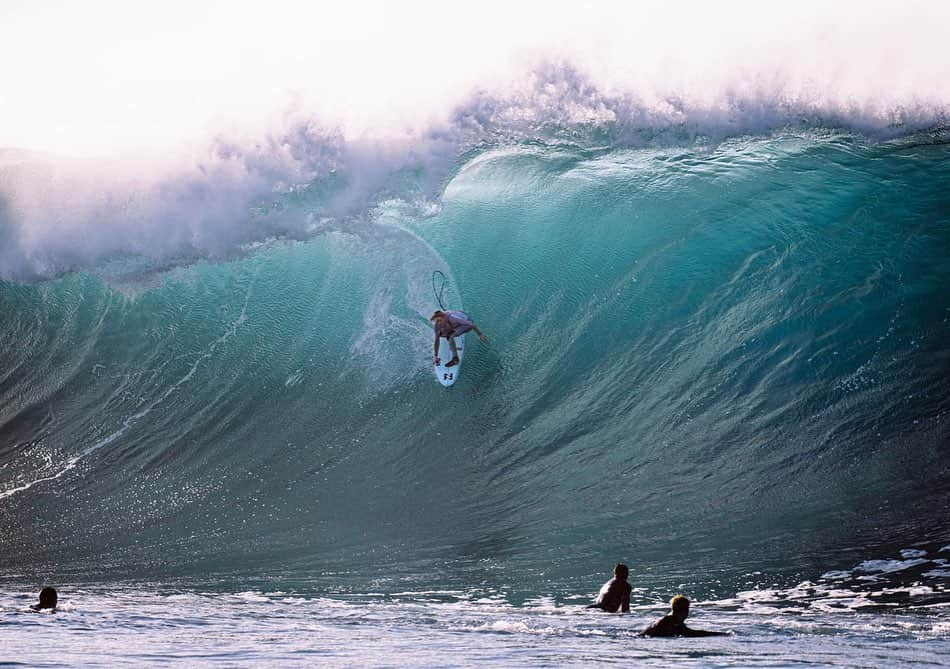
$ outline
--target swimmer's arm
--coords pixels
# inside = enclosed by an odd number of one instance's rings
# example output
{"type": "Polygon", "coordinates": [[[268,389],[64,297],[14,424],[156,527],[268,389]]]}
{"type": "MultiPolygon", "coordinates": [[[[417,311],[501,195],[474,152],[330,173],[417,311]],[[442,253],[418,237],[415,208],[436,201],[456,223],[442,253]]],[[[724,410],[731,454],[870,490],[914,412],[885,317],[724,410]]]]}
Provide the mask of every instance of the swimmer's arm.
{"type": "Polygon", "coordinates": [[[681,634],[679,627],[671,624],[668,616],[658,620],[643,630],[640,634],[641,636],[656,637],[673,637],[681,634]]]}
{"type": "Polygon", "coordinates": [[[729,632],[708,631],[700,630],[695,630],[687,627],[682,634],[682,636],[689,637],[700,637],[723,636],[729,635],[729,632]]]}

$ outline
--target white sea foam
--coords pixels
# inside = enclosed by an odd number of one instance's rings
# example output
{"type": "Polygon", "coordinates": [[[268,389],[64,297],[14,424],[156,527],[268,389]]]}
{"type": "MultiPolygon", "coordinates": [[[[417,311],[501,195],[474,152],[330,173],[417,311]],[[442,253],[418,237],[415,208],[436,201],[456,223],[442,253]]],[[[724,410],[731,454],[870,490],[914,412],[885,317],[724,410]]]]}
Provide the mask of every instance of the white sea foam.
{"type": "Polygon", "coordinates": [[[928,563],[930,561],[925,559],[916,558],[907,560],[870,560],[860,563],[854,570],[855,572],[872,574],[877,573],[892,573],[901,571],[928,563]]]}
{"type": "Polygon", "coordinates": [[[789,125],[843,127],[885,138],[946,123],[950,106],[950,61],[942,57],[950,20],[950,8],[924,2],[908,2],[897,16],[883,4],[853,3],[772,8],[767,13],[740,2],[691,7],[587,3],[554,11],[548,5],[480,6],[478,11],[423,3],[401,9],[359,2],[332,10],[275,4],[266,13],[238,2],[217,13],[174,2],[143,17],[119,4],[99,0],[100,10],[25,5],[0,12],[0,57],[11,63],[29,52],[32,67],[0,71],[0,87],[18,103],[0,108],[0,146],[20,145],[31,151],[0,149],[0,279],[41,279],[130,257],[141,273],[202,258],[226,258],[270,238],[307,238],[387,198],[401,200],[429,213],[462,153],[485,143],[535,138],[641,146],[769,132],[789,125]],[[51,49],[35,50],[30,37],[42,28],[51,49]],[[173,36],[175,51],[162,47],[173,36]]]}
{"type": "Polygon", "coordinates": [[[846,570],[836,570],[834,571],[830,571],[822,574],[820,578],[824,580],[843,580],[851,577],[851,572],[846,570]]]}
{"type": "Polygon", "coordinates": [[[927,551],[919,549],[902,549],[900,552],[901,557],[905,559],[921,558],[927,556],[927,551]]]}
{"type": "Polygon", "coordinates": [[[93,647],[96,659],[104,664],[157,663],[213,667],[222,661],[241,666],[299,666],[304,663],[325,666],[439,666],[447,664],[495,667],[558,665],[588,665],[607,658],[622,666],[819,666],[823,667],[943,665],[948,627],[941,612],[841,614],[841,610],[753,616],[711,605],[698,612],[697,627],[734,631],[735,636],[714,639],[664,640],[637,638],[636,633],[654,617],[638,616],[577,615],[566,609],[540,614],[531,608],[512,608],[491,612],[473,604],[409,603],[396,601],[366,605],[367,592],[355,594],[346,600],[258,593],[206,594],[189,598],[165,597],[138,585],[126,592],[113,585],[86,592],[61,592],[63,612],[52,617],[25,615],[7,606],[0,631],[0,643],[17,650],[17,660],[31,666],[89,664],[91,635],[109,642],[93,647]]]}

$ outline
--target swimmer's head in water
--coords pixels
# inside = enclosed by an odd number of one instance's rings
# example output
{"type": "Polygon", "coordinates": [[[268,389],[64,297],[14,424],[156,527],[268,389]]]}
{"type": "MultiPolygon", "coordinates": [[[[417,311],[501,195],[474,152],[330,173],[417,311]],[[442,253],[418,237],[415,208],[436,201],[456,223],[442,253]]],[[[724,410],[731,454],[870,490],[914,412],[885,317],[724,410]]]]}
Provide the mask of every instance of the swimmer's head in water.
{"type": "Polygon", "coordinates": [[[688,615],[690,604],[690,600],[686,597],[682,595],[676,595],[670,600],[671,610],[675,613],[684,614],[688,615]]]}
{"type": "Polygon", "coordinates": [[[56,590],[51,587],[44,587],[39,594],[39,603],[37,608],[42,609],[50,608],[48,609],[56,608],[58,600],[58,595],[56,590]]]}
{"type": "Polygon", "coordinates": [[[622,563],[617,563],[614,569],[614,576],[619,579],[623,580],[627,580],[629,575],[629,571],[628,566],[622,563]]]}

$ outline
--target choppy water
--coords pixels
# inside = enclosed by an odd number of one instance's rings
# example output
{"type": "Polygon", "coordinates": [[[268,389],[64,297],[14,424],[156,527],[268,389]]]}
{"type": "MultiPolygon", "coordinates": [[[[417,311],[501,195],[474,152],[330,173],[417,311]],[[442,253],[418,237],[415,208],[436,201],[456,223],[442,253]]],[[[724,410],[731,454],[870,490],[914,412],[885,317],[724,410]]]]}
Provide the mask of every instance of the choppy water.
{"type": "Polygon", "coordinates": [[[564,598],[563,594],[540,595],[513,605],[505,589],[427,590],[355,593],[330,585],[321,596],[279,591],[222,592],[189,585],[124,584],[76,586],[67,592],[55,614],[33,614],[22,611],[33,600],[24,593],[9,598],[0,617],[0,637],[4,642],[6,663],[34,666],[130,666],[177,663],[192,666],[279,665],[286,666],[583,666],[596,663],[647,666],[891,667],[896,666],[944,666],[950,649],[950,622],[946,610],[945,579],[950,546],[939,557],[908,549],[897,559],[867,563],[788,588],[758,587],[726,599],[695,602],[689,624],[695,628],[729,630],[731,637],[695,639],[654,639],[639,637],[637,632],[665,612],[653,593],[636,586],[630,615],[590,612],[575,603],[593,593],[564,598]]]}

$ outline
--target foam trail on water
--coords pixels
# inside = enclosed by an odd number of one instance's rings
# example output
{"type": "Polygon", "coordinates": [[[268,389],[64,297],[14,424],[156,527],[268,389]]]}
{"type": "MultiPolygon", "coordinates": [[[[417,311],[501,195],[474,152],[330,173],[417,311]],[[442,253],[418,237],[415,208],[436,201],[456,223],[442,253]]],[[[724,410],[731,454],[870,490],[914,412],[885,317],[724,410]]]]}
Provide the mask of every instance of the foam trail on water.
{"type": "Polygon", "coordinates": [[[167,387],[163,393],[144,408],[122,420],[122,426],[68,459],[56,474],[36,478],[26,483],[0,491],[0,499],[4,499],[25,491],[39,484],[57,480],[78,466],[82,460],[119,439],[131,428],[145,418],[158,406],[190,380],[194,376],[202,362],[212,358],[216,349],[230,338],[245,321],[248,303],[251,296],[251,288],[249,285],[241,313],[230,325],[228,329],[210,345],[208,349],[201,354],[183,376],[167,387]]]}

